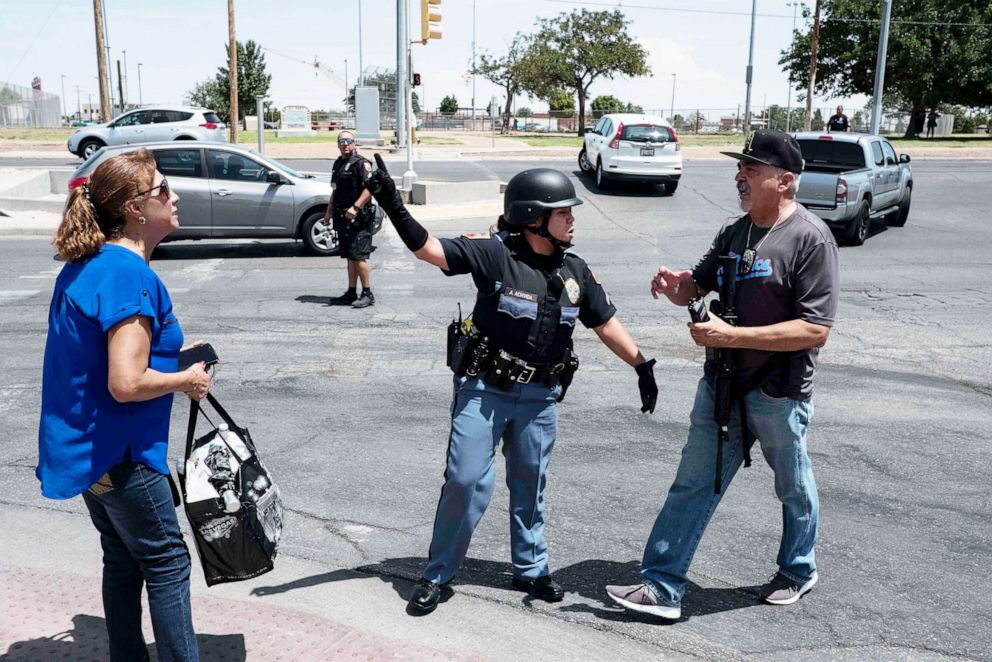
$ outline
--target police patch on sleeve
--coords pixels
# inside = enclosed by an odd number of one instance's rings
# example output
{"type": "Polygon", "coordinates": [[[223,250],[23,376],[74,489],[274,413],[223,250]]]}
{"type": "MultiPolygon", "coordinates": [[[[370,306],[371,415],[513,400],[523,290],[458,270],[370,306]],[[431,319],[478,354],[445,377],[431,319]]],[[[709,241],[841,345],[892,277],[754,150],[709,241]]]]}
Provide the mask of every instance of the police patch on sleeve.
{"type": "Polygon", "coordinates": [[[580,296],[580,288],[575,279],[570,277],[565,283],[565,290],[570,302],[574,305],[578,303],[580,296]]]}
{"type": "Polygon", "coordinates": [[[366,161],[364,165],[365,165],[365,170],[370,173],[372,172],[372,166],[370,162],[366,161]]]}

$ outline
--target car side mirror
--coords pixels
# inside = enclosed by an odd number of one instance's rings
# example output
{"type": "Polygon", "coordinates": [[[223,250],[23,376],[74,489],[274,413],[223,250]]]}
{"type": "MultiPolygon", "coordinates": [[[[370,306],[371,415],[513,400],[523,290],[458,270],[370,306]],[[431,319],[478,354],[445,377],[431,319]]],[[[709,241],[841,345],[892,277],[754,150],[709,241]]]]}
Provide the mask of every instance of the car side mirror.
{"type": "Polygon", "coordinates": [[[908,163],[912,160],[908,154],[902,154],[900,155],[899,156],[899,163],[903,164],[908,163]]]}
{"type": "Polygon", "coordinates": [[[271,170],[267,171],[266,180],[269,183],[278,184],[284,184],[285,182],[284,178],[278,172],[271,170]]]}

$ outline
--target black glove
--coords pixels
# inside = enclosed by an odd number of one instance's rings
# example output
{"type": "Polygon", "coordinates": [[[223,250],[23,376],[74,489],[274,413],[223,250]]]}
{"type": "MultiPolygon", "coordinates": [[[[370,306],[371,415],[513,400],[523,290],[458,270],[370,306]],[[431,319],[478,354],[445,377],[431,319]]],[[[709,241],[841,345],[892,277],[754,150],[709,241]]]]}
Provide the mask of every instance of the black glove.
{"type": "Polygon", "coordinates": [[[655,408],[659,391],[655,379],[653,371],[653,367],[656,362],[655,358],[642,363],[634,368],[638,376],[638,386],[642,403],[642,412],[648,412],[653,413],[655,408]]]}
{"type": "Polygon", "coordinates": [[[377,168],[369,177],[365,185],[380,206],[390,219],[402,241],[414,253],[425,245],[429,236],[427,230],[414,219],[406,208],[380,154],[376,153],[374,157],[377,168]]]}

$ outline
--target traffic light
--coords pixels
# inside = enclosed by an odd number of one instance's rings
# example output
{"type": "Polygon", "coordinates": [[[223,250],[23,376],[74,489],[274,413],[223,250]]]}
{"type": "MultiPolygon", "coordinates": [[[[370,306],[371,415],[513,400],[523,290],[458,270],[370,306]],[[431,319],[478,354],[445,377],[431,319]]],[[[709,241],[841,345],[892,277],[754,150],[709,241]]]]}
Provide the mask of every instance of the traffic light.
{"type": "Polygon", "coordinates": [[[421,75],[418,73],[414,73],[413,76],[413,86],[420,86],[421,84],[421,75]]]}
{"type": "Polygon", "coordinates": [[[421,40],[422,44],[426,44],[430,39],[440,39],[442,35],[441,30],[441,13],[440,8],[441,0],[421,0],[421,40]]]}

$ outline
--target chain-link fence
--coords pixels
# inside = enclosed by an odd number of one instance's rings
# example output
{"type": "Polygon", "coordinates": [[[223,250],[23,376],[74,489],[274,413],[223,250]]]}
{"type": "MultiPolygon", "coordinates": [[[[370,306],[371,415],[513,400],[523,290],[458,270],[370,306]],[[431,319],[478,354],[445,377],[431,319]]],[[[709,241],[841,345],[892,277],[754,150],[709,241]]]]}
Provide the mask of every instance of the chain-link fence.
{"type": "Polygon", "coordinates": [[[0,87],[0,127],[56,128],[62,126],[61,105],[60,98],[56,95],[26,87],[15,85],[7,84],[0,87]]]}

